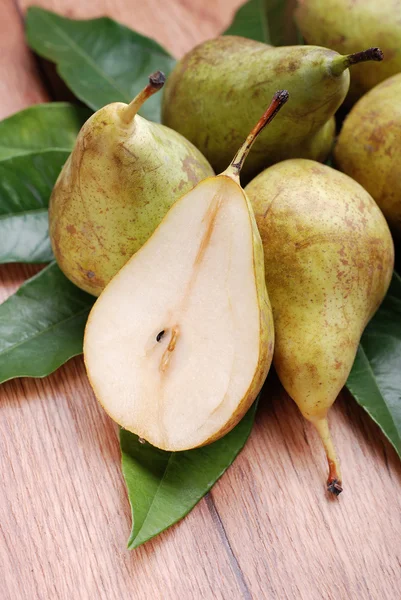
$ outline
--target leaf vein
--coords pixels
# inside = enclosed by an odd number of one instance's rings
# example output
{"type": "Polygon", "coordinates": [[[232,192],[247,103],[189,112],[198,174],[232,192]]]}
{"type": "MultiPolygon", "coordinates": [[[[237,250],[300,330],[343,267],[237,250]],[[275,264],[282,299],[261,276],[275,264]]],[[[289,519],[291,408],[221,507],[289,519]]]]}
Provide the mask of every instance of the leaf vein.
{"type": "Polygon", "coordinates": [[[24,339],[17,343],[7,347],[3,350],[0,350],[0,356],[3,356],[8,353],[14,350],[25,343],[28,343],[52,330],[84,314],[91,308],[87,307],[78,312],[56,323],[53,323],[48,327],[40,331],[29,337],[25,337],[24,339]]]}
{"type": "Polygon", "coordinates": [[[167,473],[171,465],[172,461],[175,456],[175,452],[172,452],[167,462],[163,476],[160,481],[156,491],[153,497],[151,504],[150,504],[145,517],[142,522],[141,526],[134,538],[133,543],[136,540],[144,528],[147,522],[153,506],[159,493],[161,487],[167,475],[167,473]]]}
{"type": "MultiPolygon", "coordinates": [[[[126,102],[130,102],[131,98],[129,98],[127,94],[118,87],[115,81],[107,76],[98,66],[94,60],[70,37],[64,32],[61,28],[54,24],[53,20],[45,14],[41,13],[41,17],[53,26],[63,40],[64,39],[68,45],[69,44],[70,48],[76,51],[93,69],[96,72],[112,87],[120,94],[123,96],[126,102]]],[[[61,68],[63,64],[69,65],[67,61],[59,60],[61,68]]]]}

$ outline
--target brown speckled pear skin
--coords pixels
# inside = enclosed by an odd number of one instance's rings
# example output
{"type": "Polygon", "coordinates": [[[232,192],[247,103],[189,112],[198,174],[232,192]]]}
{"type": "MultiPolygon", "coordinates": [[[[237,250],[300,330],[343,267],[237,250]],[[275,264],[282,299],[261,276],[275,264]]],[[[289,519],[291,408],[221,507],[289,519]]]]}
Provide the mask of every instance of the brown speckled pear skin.
{"type": "Polygon", "coordinates": [[[349,72],[345,64],[345,58],[326,48],[309,46],[273,47],[251,40],[235,36],[224,36],[204,43],[191,50],[176,66],[167,81],[164,92],[162,117],[163,123],[178,131],[198,147],[218,173],[225,167],[275,90],[282,87],[289,91],[291,100],[284,108],[280,117],[271,124],[268,131],[260,135],[251,154],[244,167],[243,178],[248,180],[267,166],[287,158],[300,157],[323,161],[327,157],[334,140],[335,125],[333,115],[344,100],[349,87],[349,72]],[[331,70],[336,64],[337,75],[331,70]]]}
{"type": "Polygon", "coordinates": [[[120,103],[113,103],[97,111],[82,127],[73,150],[58,179],[51,197],[49,211],[49,225],[52,247],[58,264],[68,278],[79,287],[92,294],[98,296],[110,280],[136,251],[141,247],[154,231],[176,199],[193,188],[199,181],[213,174],[213,170],[198,150],[178,133],[158,124],[152,123],[137,115],[128,124],[120,117],[127,105],[120,103]]]}
{"type": "Polygon", "coordinates": [[[352,71],[350,91],[350,101],[354,102],[370,89],[388,77],[401,71],[401,0],[343,0],[298,0],[298,4],[295,14],[296,21],[301,32],[307,43],[326,46],[343,54],[354,53],[367,44],[380,47],[384,54],[384,61],[379,65],[367,63],[352,71]]]}
{"type": "Polygon", "coordinates": [[[335,148],[335,157],[336,165],[344,172],[360,183],[373,197],[383,212],[395,236],[401,241],[401,73],[382,82],[361,98],[348,115],[344,123],[335,148]]]}
{"type": "Polygon", "coordinates": [[[269,124],[288,99],[288,91],[282,90],[276,93],[222,174],[205,179],[175,202],[149,239],[108,284],[91,311],[84,335],[84,357],[88,376],[97,398],[111,417],[123,427],[163,450],[178,451],[202,446],[222,437],[238,423],[259,393],[270,367],[274,346],[274,330],[272,312],[265,283],[263,246],[250,202],[240,184],[240,171],[258,134],[269,124]]]}
{"type": "Polygon", "coordinates": [[[326,418],[328,411],[346,381],[354,360],[360,338],[366,325],[380,304],[388,288],[393,270],[394,252],[392,239],[385,219],[374,201],[363,188],[349,177],[329,167],[309,160],[295,159],[279,163],[264,171],[244,188],[253,206],[264,248],[266,284],[273,311],[275,330],[275,348],[273,361],[280,380],[305,417],[315,425],[323,439],[331,468],[335,463],[339,474],[339,469],[329,435],[326,418]]]}

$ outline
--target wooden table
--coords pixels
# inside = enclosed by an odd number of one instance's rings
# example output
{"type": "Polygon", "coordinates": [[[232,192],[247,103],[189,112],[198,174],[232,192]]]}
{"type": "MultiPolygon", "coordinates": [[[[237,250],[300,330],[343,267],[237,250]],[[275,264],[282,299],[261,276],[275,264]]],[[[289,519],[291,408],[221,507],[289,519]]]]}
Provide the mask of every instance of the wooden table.
{"type": "MultiPolygon", "coordinates": [[[[74,359],[46,380],[20,379],[0,386],[0,600],[210,600],[218,599],[399,600],[401,596],[401,464],[382,434],[346,392],[341,395],[330,415],[334,437],[341,457],[345,490],[338,500],[329,500],[324,490],[326,463],[319,440],[272,375],[266,389],[254,430],[244,451],[207,497],[180,523],[134,552],[125,550],[130,526],[129,506],[120,467],[119,445],[114,424],[99,407],[88,385],[81,358],[74,359]]],[[[213,36],[226,27],[239,0],[147,0],[36,0],[35,4],[78,18],[108,15],[156,39],[178,57],[199,41],[213,36]]],[[[25,48],[22,17],[31,0],[0,0],[0,118],[33,104],[51,99],[52,93],[40,64],[25,48]]],[[[16,265],[0,267],[0,301],[14,292],[24,279],[39,268],[16,265]]]]}

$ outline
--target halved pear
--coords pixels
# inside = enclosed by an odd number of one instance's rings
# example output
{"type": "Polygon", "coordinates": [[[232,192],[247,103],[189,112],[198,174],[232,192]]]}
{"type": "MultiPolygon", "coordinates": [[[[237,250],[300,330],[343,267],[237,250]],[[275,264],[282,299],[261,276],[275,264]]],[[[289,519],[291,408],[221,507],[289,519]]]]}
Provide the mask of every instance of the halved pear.
{"type": "Polygon", "coordinates": [[[265,284],[263,248],[250,203],[239,184],[239,172],[253,142],[259,132],[274,116],[289,95],[283,92],[276,94],[270,106],[224,174],[206,179],[175,203],[152,236],[109,283],[92,309],[85,332],[84,349],[85,362],[90,381],[98,400],[117,423],[160,448],[173,451],[189,449],[212,442],[227,433],[241,419],[260,391],[271,363],[274,341],[272,314],[265,284]]]}

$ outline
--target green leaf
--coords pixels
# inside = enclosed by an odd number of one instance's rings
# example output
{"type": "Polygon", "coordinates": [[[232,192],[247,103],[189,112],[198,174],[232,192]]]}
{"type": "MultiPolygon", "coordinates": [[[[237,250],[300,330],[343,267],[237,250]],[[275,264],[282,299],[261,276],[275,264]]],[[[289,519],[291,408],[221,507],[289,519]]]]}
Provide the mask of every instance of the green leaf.
{"type": "Polygon", "coordinates": [[[48,235],[48,223],[47,208],[50,195],[55,182],[62,167],[69,155],[69,151],[49,150],[28,153],[12,158],[6,159],[0,162],[0,263],[15,262],[47,262],[52,260],[52,252],[48,235]]]}
{"type": "Polygon", "coordinates": [[[225,35],[237,35],[276,46],[290,45],[302,43],[302,39],[297,29],[293,15],[295,10],[297,0],[250,0],[236,12],[233,23],[225,33],[225,35]]]}
{"type": "Polygon", "coordinates": [[[54,102],[34,105],[11,116],[0,122],[0,160],[11,158],[28,153],[50,149],[59,149],[72,150],[77,134],[85,120],[90,116],[91,112],[87,109],[63,102],[54,102]]]}
{"type": "Polygon", "coordinates": [[[271,43],[264,0],[250,0],[239,8],[230,27],[225,31],[224,35],[233,35],[240,36],[269,44],[271,43]]]}
{"type": "MultiPolygon", "coordinates": [[[[168,76],[176,61],[157,43],[108,18],[101,18],[90,20],[71,20],[37,7],[32,7],[27,10],[26,27],[28,43],[35,52],[49,60],[56,63],[58,72],[72,91],[92,109],[96,110],[109,103],[117,101],[129,103],[146,84],[148,76],[154,71],[161,70],[168,76]]],[[[154,121],[160,121],[161,93],[150,98],[139,112],[145,117],[154,121]]]]}
{"type": "Polygon", "coordinates": [[[83,334],[88,314],[95,298],[78,289],[62,273],[55,263],[51,263],[38,274],[23,284],[16,293],[0,305],[0,383],[15,377],[43,377],[54,371],[72,357],[82,352],[83,334]]]}
{"type": "Polygon", "coordinates": [[[230,465],[243,447],[251,431],[258,402],[256,401],[238,425],[223,438],[207,446],[182,452],[168,452],[160,450],[147,443],[141,444],[137,436],[125,430],[121,430],[120,435],[123,474],[126,482],[132,514],[132,529],[128,543],[128,549],[134,549],[183,518],[210,489],[230,465]]]}
{"type": "Polygon", "coordinates": [[[382,304],[364,332],[353,367],[347,382],[347,387],[358,402],[378,425],[401,457],[401,278],[395,272],[388,293],[382,304]]]}
{"type": "Polygon", "coordinates": [[[274,46],[280,46],[302,44],[302,39],[297,29],[294,18],[294,12],[297,4],[297,0],[265,0],[270,38],[270,43],[274,46]]]}
{"type": "Polygon", "coordinates": [[[0,263],[13,262],[47,262],[53,258],[48,235],[47,205],[55,182],[74,144],[78,132],[83,123],[90,115],[90,111],[65,103],[34,105],[0,122],[0,263]]]}

